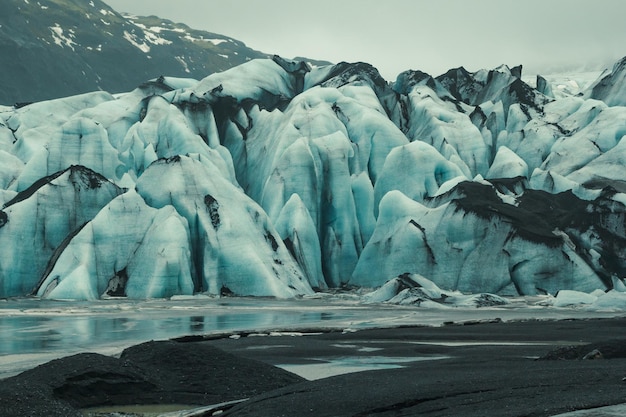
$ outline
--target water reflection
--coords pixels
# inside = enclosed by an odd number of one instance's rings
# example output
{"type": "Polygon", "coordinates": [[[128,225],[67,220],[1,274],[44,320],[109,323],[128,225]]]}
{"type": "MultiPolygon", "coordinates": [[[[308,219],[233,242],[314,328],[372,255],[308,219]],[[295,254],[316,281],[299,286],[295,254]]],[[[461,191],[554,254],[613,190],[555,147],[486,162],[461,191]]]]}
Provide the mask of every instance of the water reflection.
{"type": "Polygon", "coordinates": [[[352,329],[406,325],[440,325],[445,321],[461,321],[499,318],[506,320],[540,318],[613,317],[615,313],[593,313],[586,311],[555,309],[539,309],[535,307],[508,309],[434,309],[374,306],[343,300],[314,299],[296,300],[249,299],[217,299],[205,297],[193,297],[188,299],[135,301],[127,300],[104,300],[92,302],[66,302],[30,299],[0,300],[0,378],[54,358],[86,351],[114,354],[131,345],[150,340],[160,340],[189,335],[200,335],[246,331],[258,331],[320,328],[348,328],[352,329]]]}
{"type": "Polygon", "coordinates": [[[324,312],[320,314],[320,320],[323,321],[331,320],[333,317],[333,315],[329,313],[325,312],[324,312]]]}
{"type": "Polygon", "coordinates": [[[195,333],[204,331],[205,328],[204,323],[204,316],[194,316],[190,318],[190,325],[189,329],[191,333],[195,333]]]}
{"type": "Polygon", "coordinates": [[[255,331],[313,325],[334,320],[343,320],[347,315],[345,311],[319,311],[301,308],[296,304],[264,299],[263,306],[254,300],[226,301],[161,301],[129,302],[123,301],[97,302],[92,305],[82,303],[60,302],[53,303],[40,300],[16,300],[0,304],[0,355],[31,354],[58,351],[88,350],[95,346],[120,346],[139,341],[170,338],[179,336],[238,331],[255,331]]]}

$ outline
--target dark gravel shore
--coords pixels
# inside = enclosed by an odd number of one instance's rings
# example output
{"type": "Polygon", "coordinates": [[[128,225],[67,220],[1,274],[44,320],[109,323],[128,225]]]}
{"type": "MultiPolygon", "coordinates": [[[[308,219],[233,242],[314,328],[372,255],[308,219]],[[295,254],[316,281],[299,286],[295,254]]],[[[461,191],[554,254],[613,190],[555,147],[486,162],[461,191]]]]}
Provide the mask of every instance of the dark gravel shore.
{"type": "Polygon", "coordinates": [[[302,334],[278,333],[272,335],[244,334],[239,336],[207,339],[196,337],[164,342],[150,342],[127,349],[119,359],[93,354],[81,354],[51,362],[3,381],[0,387],[0,416],[80,416],[78,409],[103,405],[146,404],[195,404],[199,406],[246,398],[251,398],[224,412],[221,416],[351,416],[477,416],[549,416],[564,412],[626,402],[626,318],[584,320],[501,322],[454,324],[438,327],[408,327],[350,332],[302,330],[302,334]],[[309,381],[271,365],[317,373],[321,379],[309,381]],[[349,363],[352,371],[377,366],[381,369],[350,373],[323,378],[324,373],[340,372],[349,363]],[[590,359],[580,359],[590,353],[590,359]]]}

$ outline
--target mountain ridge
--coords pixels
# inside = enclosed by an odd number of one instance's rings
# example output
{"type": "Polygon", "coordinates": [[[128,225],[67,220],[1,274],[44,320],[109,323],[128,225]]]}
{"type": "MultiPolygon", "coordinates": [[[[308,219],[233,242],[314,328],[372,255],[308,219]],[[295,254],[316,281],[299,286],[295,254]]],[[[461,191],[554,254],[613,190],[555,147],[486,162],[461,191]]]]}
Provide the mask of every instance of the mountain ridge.
{"type": "Polygon", "coordinates": [[[0,103],[8,104],[38,101],[99,90],[114,92],[128,91],[142,82],[164,75],[200,79],[211,73],[220,72],[255,58],[266,58],[271,55],[247,47],[243,42],[226,36],[190,28],[186,25],[153,16],[143,17],[118,13],[101,0],[5,0],[0,6],[0,55],[14,59],[3,59],[0,66],[5,82],[0,85],[0,103]]]}

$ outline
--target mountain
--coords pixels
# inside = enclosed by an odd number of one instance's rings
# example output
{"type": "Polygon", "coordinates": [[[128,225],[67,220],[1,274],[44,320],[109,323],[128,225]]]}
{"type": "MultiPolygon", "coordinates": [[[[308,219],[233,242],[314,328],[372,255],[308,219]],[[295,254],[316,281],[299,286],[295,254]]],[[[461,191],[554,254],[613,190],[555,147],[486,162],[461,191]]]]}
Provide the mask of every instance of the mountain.
{"type": "MultiPolygon", "coordinates": [[[[500,67],[471,73],[459,67],[437,77],[417,71],[405,71],[391,85],[366,63],[342,63],[315,68],[275,56],[271,59],[256,59],[197,81],[167,77],[154,78],[127,93],[113,95],[100,91],[17,107],[0,107],[0,242],[0,297],[32,295],[51,298],[94,299],[105,297],[151,298],[196,293],[293,297],[331,288],[404,288],[399,283],[427,279],[445,295],[453,291],[515,295],[621,289],[626,272],[626,107],[589,98],[600,90],[593,86],[582,94],[548,94],[552,89],[543,76],[535,89],[521,79],[521,68],[500,67]]],[[[623,76],[612,77],[611,92],[623,87],[623,76]]],[[[480,300],[499,300],[485,294],[480,300]]]]}
{"type": "Polygon", "coordinates": [[[248,48],[243,42],[221,35],[198,30],[153,16],[145,17],[122,15],[100,0],[3,0],[0,5],[0,70],[5,81],[0,85],[0,105],[37,101],[98,90],[117,92],[127,91],[144,81],[165,74],[170,76],[200,79],[211,73],[219,72],[256,58],[266,58],[267,54],[248,48]]]}

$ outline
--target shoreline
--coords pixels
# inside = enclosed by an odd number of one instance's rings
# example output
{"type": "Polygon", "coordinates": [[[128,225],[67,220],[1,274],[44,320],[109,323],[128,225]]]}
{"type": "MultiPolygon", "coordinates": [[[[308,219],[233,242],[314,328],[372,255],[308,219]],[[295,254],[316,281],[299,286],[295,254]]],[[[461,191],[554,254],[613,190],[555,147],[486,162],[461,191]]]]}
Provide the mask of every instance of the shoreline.
{"type": "MultiPolygon", "coordinates": [[[[499,320],[475,321],[437,326],[403,326],[352,331],[333,330],[324,332],[312,328],[279,332],[243,332],[216,337],[189,336],[167,341],[140,344],[126,350],[119,359],[98,355],[81,354],[51,362],[3,381],[0,393],[1,415],[69,415],[80,408],[87,408],[84,396],[89,393],[91,405],[169,403],[206,405],[245,398],[250,399],[224,412],[224,416],[284,415],[313,416],[421,415],[430,416],[551,416],[568,411],[625,403],[626,354],[594,360],[535,360],[556,348],[566,346],[599,345],[620,335],[626,325],[625,316],[609,319],[525,320],[504,322],[499,320]],[[309,380],[284,371],[299,367],[334,369],[348,366],[351,372],[309,380]],[[43,400],[30,405],[44,408],[41,414],[20,410],[18,399],[28,402],[31,391],[43,394],[43,400]],[[199,393],[218,387],[224,388],[210,397],[201,397],[199,393]],[[104,377],[112,372],[118,376],[112,380],[104,377]],[[243,371],[235,369],[245,364],[250,367],[243,371]],[[63,410],[55,414],[52,405],[63,410]],[[274,385],[281,377],[284,384],[274,385]],[[179,385],[170,385],[177,377],[179,385]],[[139,385],[128,393],[133,383],[139,385]],[[50,380],[51,368],[55,376],[50,380]]],[[[626,351],[626,340],[616,345],[626,351]]]]}
{"type": "Polygon", "coordinates": [[[433,308],[379,304],[363,304],[354,299],[331,298],[292,300],[227,298],[211,299],[194,297],[183,300],[110,300],[93,303],[64,302],[43,300],[19,299],[0,302],[0,378],[5,378],[57,358],[81,352],[92,352],[108,355],[120,354],[123,349],[147,340],[167,340],[185,336],[226,335],[233,333],[284,331],[298,331],[304,329],[341,330],[348,329],[357,330],[422,325],[439,326],[447,322],[474,321],[478,322],[500,319],[506,322],[532,319],[551,320],[599,318],[613,318],[624,314],[622,310],[595,311],[584,308],[559,308],[542,305],[542,297],[515,300],[509,305],[492,308],[433,308]]]}

